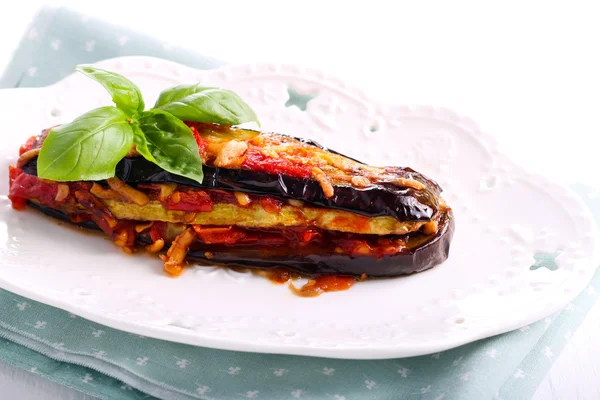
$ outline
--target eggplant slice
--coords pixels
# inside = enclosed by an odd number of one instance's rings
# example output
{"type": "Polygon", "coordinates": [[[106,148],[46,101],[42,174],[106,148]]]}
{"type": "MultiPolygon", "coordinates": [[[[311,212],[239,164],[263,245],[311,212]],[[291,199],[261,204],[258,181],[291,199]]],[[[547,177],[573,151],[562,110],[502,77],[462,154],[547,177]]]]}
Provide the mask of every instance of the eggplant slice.
{"type": "Polygon", "coordinates": [[[440,196],[442,189],[431,179],[409,168],[397,167],[373,167],[325,148],[315,142],[282,135],[208,124],[188,123],[196,139],[203,162],[204,180],[200,183],[168,172],[141,157],[134,149],[116,167],[116,177],[106,181],[60,183],[37,178],[37,155],[49,130],[30,140],[22,149],[17,166],[10,169],[11,189],[9,196],[15,208],[22,208],[26,203],[49,215],[88,228],[99,229],[112,236],[115,243],[129,253],[136,243],[151,252],[169,251],[161,255],[168,274],[179,274],[186,258],[204,262],[269,270],[281,267],[310,276],[337,275],[388,277],[408,274],[429,269],[447,259],[454,230],[454,216],[440,196]],[[239,230],[229,238],[212,241],[203,236],[206,231],[232,229],[239,230]],[[271,247],[261,238],[272,235],[284,241],[271,247]],[[290,238],[301,230],[311,238],[294,243],[290,238]],[[166,234],[169,229],[178,235],[166,234]],[[263,202],[271,204],[270,211],[263,202]]]}
{"type": "MultiPolygon", "coordinates": [[[[454,219],[451,210],[446,210],[440,219],[438,231],[433,235],[428,235],[418,232],[408,240],[409,245],[406,250],[392,255],[387,255],[377,258],[370,256],[355,256],[326,253],[303,254],[281,251],[252,248],[239,248],[223,245],[218,246],[199,243],[192,247],[187,254],[187,259],[199,261],[203,263],[264,269],[284,268],[309,276],[336,275],[348,275],[360,277],[364,274],[371,278],[378,278],[399,276],[424,271],[444,262],[449,254],[449,250],[455,227],[454,219]]],[[[29,205],[50,216],[76,225],[84,228],[100,230],[96,224],[91,221],[73,223],[68,215],[54,209],[29,201],[29,205]]],[[[152,241],[149,236],[143,234],[136,236],[136,241],[142,245],[150,245],[152,241]]]]}
{"type": "MultiPolygon", "coordinates": [[[[224,168],[209,164],[203,166],[204,179],[201,183],[173,174],[139,156],[124,158],[117,166],[115,176],[129,185],[152,183],[174,183],[204,189],[217,189],[273,196],[288,199],[297,199],[316,206],[343,210],[370,217],[381,216],[389,216],[399,221],[428,221],[437,213],[441,188],[435,182],[410,168],[398,167],[387,167],[384,177],[417,183],[422,186],[422,191],[408,186],[399,186],[384,180],[372,182],[363,187],[358,187],[350,182],[332,182],[333,195],[327,197],[322,188],[322,184],[315,179],[290,175],[285,173],[272,173],[244,168],[224,168]]],[[[353,171],[344,171],[343,175],[351,176],[375,168],[327,149],[313,141],[294,138],[278,134],[262,134],[256,131],[228,128],[224,131],[211,125],[195,124],[202,129],[197,131],[202,138],[220,136],[231,137],[250,136],[254,138],[264,136],[270,139],[274,137],[293,147],[299,147],[307,150],[309,161],[316,154],[327,153],[347,164],[353,171]]],[[[28,174],[37,176],[37,157],[33,157],[22,168],[28,174]]],[[[33,144],[33,149],[41,147],[49,130],[44,130],[33,144]]],[[[210,158],[210,154],[204,154],[203,160],[210,158]]]]}

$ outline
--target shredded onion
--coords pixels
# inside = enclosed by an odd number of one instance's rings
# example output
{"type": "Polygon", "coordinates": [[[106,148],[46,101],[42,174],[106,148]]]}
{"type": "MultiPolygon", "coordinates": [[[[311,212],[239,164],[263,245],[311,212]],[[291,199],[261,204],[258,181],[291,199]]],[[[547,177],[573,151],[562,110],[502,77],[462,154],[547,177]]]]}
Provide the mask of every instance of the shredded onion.
{"type": "Polygon", "coordinates": [[[37,149],[32,149],[22,154],[17,161],[17,165],[18,167],[22,167],[26,164],[33,158],[39,155],[41,149],[39,148],[35,148],[37,149]]]}
{"type": "Polygon", "coordinates": [[[69,186],[66,184],[58,184],[57,187],[57,193],[55,199],[56,202],[62,202],[66,200],[69,194],[69,186]]]}
{"type": "Polygon", "coordinates": [[[325,196],[328,198],[334,196],[334,190],[332,185],[329,179],[325,173],[318,167],[314,167],[311,172],[312,172],[312,177],[320,184],[325,196]]]}
{"type": "Polygon", "coordinates": [[[114,177],[107,180],[107,182],[111,189],[120,194],[127,199],[136,204],[142,206],[146,205],[150,200],[148,196],[142,192],[133,188],[117,178],[114,177]]]}

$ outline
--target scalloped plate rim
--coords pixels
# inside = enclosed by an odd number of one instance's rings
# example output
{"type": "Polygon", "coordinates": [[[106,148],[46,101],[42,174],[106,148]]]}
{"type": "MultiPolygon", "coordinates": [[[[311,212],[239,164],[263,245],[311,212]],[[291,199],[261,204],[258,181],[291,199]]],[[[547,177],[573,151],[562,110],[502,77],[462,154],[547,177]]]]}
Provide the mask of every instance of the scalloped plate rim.
{"type": "MultiPolygon", "coordinates": [[[[283,345],[279,343],[250,343],[235,339],[204,337],[196,332],[192,333],[182,329],[178,331],[177,337],[167,338],[164,332],[173,334],[172,330],[155,325],[142,325],[122,319],[103,316],[66,301],[39,293],[5,279],[0,274],[0,287],[26,297],[73,313],[95,322],[117,329],[149,337],[194,345],[227,350],[266,353],[353,359],[380,359],[406,357],[435,353],[466,344],[481,339],[514,330],[559,311],[582,291],[591,279],[600,260],[600,240],[597,235],[593,238],[594,248],[594,255],[589,261],[590,267],[586,269],[586,274],[578,280],[577,288],[568,295],[563,295],[566,301],[561,303],[554,303],[537,312],[533,320],[530,315],[522,316],[501,327],[491,327],[483,331],[476,331],[472,335],[464,334],[461,340],[450,341],[446,339],[424,342],[418,345],[411,344],[411,349],[403,348],[401,343],[396,347],[337,348],[300,345],[283,345]]],[[[161,64],[170,67],[187,70],[196,74],[205,75],[215,74],[245,68],[270,67],[275,69],[296,68],[304,67],[268,63],[239,65],[230,65],[211,70],[199,70],[173,62],[152,57],[138,56],[128,56],[103,60],[94,64],[100,66],[112,65],[116,63],[147,62],[161,64]]],[[[596,223],[589,209],[578,195],[569,188],[547,180],[544,176],[532,174],[509,158],[506,154],[499,152],[494,138],[481,130],[473,120],[468,119],[472,127],[489,148],[517,169],[525,172],[538,183],[551,184],[560,189],[581,207],[587,221],[595,227],[596,223]]],[[[76,73],[72,74],[51,85],[39,88],[0,89],[0,97],[10,95],[16,91],[20,93],[29,92],[31,96],[46,92],[50,93],[68,83],[76,73]]],[[[407,105],[382,104],[369,97],[361,90],[353,86],[343,83],[344,89],[378,107],[392,107],[403,106],[427,109],[432,107],[428,105],[411,106],[407,105]]],[[[451,113],[459,118],[467,118],[447,107],[434,107],[451,113]]],[[[310,67],[311,73],[329,77],[334,76],[310,67]]],[[[343,82],[336,77],[336,83],[343,82]]],[[[148,71],[148,75],[156,73],[148,71]]]]}

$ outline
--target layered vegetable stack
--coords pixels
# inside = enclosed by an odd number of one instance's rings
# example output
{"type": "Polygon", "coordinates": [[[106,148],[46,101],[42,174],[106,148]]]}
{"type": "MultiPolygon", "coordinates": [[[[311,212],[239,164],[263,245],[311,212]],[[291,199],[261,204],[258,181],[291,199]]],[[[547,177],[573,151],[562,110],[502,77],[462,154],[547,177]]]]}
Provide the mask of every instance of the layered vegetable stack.
{"type": "MultiPolygon", "coordinates": [[[[206,260],[212,263],[261,268],[285,267],[312,276],[330,274],[375,277],[402,275],[431,268],[447,258],[453,230],[453,217],[450,209],[440,197],[441,189],[435,182],[408,168],[369,166],[308,141],[278,134],[232,127],[222,121],[189,120],[189,113],[179,116],[177,110],[162,107],[177,117],[183,119],[195,141],[202,164],[195,167],[185,158],[159,161],[160,147],[143,121],[148,112],[133,115],[128,121],[139,119],[143,137],[137,137],[103,179],[87,179],[83,172],[77,176],[83,179],[53,179],[53,173],[37,174],[41,171],[52,171],[53,161],[41,159],[52,136],[68,130],[64,128],[43,131],[41,135],[31,138],[21,149],[18,164],[10,169],[10,197],[15,208],[23,208],[26,203],[47,213],[81,225],[98,227],[128,253],[141,246],[151,253],[160,253],[168,275],[179,275],[188,259],[206,260]],[[172,168],[183,163],[186,168],[172,168]]],[[[148,125],[169,132],[160,120],[148,125]]]]}

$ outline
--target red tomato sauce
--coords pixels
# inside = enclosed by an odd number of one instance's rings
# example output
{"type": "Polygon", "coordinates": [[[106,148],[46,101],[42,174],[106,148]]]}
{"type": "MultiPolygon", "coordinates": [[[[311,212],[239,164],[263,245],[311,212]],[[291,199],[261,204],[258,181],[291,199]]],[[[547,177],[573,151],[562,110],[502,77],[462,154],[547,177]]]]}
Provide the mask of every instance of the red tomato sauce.
{"type": "Polygon", "coordinates": [[[192,212],[208,212],[212,211],[212,202],[211,197],[207,192],[199,190],[192,190],[188,191],[176,191],[169,197],[167,201],[163,202],[164,207],[169,210],[192,212]]]}
{"type": "Polygon", "coordinates": [[[331,275],[318,277],[309,279],[307,283],[300,287],[295,286],[292,282],[300,278],[299,274],[284,268],[274,268],[274,269],[255,271],[257,275],[266,277],[270,282],[277,284],[282,284],[289,283],[289,289],[296,295],[303,297],[316,297],[327,292],[344,291],[350,289],[358,279],[351,276],[331,275]]]}
{"type": "MultiPolygon", "coordinates": [[[[251,141],[246,141],[248,148],[244,156],[241,168],[255,171],[261,171],[273,174],[285,174],[291,176],[302,178],[310,178],[312,167],[308,164],[304,164],[287,158],[286,156],[310,158],[307,149],[295,147],[290,154],[280,154],[279,157],[272,157],[263,153],[261,148],[251,143],[251,141]]],[[[187,121],[185,122],[190,128],[197,143],[202,161],[210,160],[214,155],[209,154],[209,145],[215,141],[206,138],[201,135],[199,130],[208,129],[212,132],[228,132],[230,128],[226,126],[201,124],[187,121]]]]}
{"type": "Polygon", "coordinates": [[[261,197],[260,199],[260,203],[263,209],[267,212],[273,214],[279,214],[283,205],[283,201],[270,197],[261,197]]]}
{"type": "Polygon", "coordinates": [[[31,136],[26,142],[26,143],[21,146],[19,150],[19,155],[21,155],[28,151],[32,149],[34,143],[36,142],[37,138],[36,136],[31,136]]]}
{"type": "Polygon", "coordinates": [[[196,127],[197,126],[191,125],[189,122],[188,125],[190,128],[192,132],[198,146],[200,155],[203,161],[207,159],[206,150],[209,144],[207,140],[201,137],[196,127]]]}
{"type": "Polygon", "coordinates": [[[356,278],[349,276],[328,275],[309,280],[306,284],[299,288],[290,283],[290,288],[293,293],[301,297],[316,297],[324,293],[329,292],[342,291],[347,290],[353,286],[356,281],[356,278]]]}
{"type": "MultiPolygon", "coordinates": [[[[255,250],[269,254],[289,251],[286,249],[295,249],[294,251],[304,253],[320,253],[343,254],[355,256],[367,256],[379,258],[385,255],[395,254],[405,248],[406,244],[404,240],[398,239],[379,239],[373,238],[368,235],[362,235],[324,230],[311,227],[290,227],[278,229],[257,229],[232,226],[214,226],[192,225],[197,235],[198,245],[202,244],[249,247],[255,250]]],[[[167,242],[174,238],[166,237],[167,242]]]]}
{"type": "Polygon", "coordinates": [[[269,270],[261,271],[266,278],[270,281],[277,284],[283,284],[291,280],[297,279],[298,275],[287,269],[283,268],[275,268],[269,270]]]}
{"type": "Polygon", "coordinates": [[[309,165],[294,163],[294,162],[281,157],[277,158],[273,158],[262,153],[260,148],[255,146],[250,146],[247,151],[245,158],[241,166],[244,169],[256,171],[261,171],[272,174],[282,174],[302,178],[310,178],[312,169],[309,165]]]}

